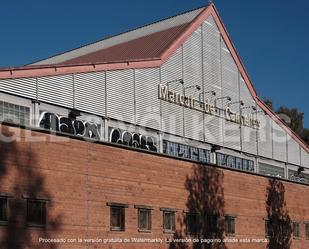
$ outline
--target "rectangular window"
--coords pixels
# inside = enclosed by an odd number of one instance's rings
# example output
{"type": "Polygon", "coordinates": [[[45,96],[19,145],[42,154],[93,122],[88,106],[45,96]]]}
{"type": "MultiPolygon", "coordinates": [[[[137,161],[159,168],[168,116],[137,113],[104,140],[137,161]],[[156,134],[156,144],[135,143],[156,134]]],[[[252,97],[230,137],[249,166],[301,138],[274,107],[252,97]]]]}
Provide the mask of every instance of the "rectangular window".
{"type": "Polygon", "coordinates": [[[294,181],[298,182],[307,183],[308,185],[309,181],[309,174],[307,174],[303,172],[299,173],[295,170],[293,170],[289,169],[288,172],[288,179],[294,181]]]}
{"type": "Polygon", "coordinates": [[[226,166],[226,162],[227,158],[225,154],[220,153],[216,153],[217,161],[217,165],[222,166],[226,166]]]}
{"type": "Polygon", "coordinates": [[[218,231],[218,215],[206,215],[206,227],[207,235],[212,236],[210,237],[215,237],[217,235],[218,231]]]}
{"type": "Polygon", "coordinates": [[[226,158],[226,166],[233,168],[237,168],[236,167],[235,157],[230,155],[229,154],[226,158]]]}
{"type": "Polygon", "coordinates": [[[27,219],[28,225],[33,226],[45,226],[46,224],[46,217],[47,213],[46,208],[46,201],[42,200],[32,199],[28,199],[27,202],[27,219]]]}
{"type": "Polygon", "coordinates": [[[250,161],[245,159],[242,160],[242,164],[243,164],[241,169],[246,171],[250,171],[251,166],[250,165],[250,161]]]}
{"type": "Polygon", "coordinates": [[[272,235],[272,230],[271,221],[267,220],[265,220],[265,236],[267,237],[271,237],[272,235]]]}
{"type": "Polygon", "coordinates": [[[176,143],[169,142],[167,141],[163,141],[163,153],[167,154],[171,156],[175,156],[176,158],[177,154],[177,150],[176,145],[177,147],[176,143]]]}
{"type": "Polygon", "coordinates": [[[254,161],[252,160],[246,160],[248,164],[247,165],[247,171],[249,171],[253,172],[254,170],[254,161]]]}
{"type": "Polygon", "coordinates": [[[210,151],[205,149],[200,148],[182,144],[172,142],[164,140],[163,143],[163,153],[168,154],[168,155],[177,157],[190,159],[199,162],[206,163],[210,163],[210,151]]]}
{"type": "Polygon", "coordinates": [[[259,173],[264,175],[276,177],[280,178],[284,178],[284,169],[285,168],[276,166],[263,163],[259,163],[259,173]]]}
{"type": "Polygon", "coordinates": [[[220,153],[216,153],[217,165],[222,166],[226,166],[231,168],[235,168],[241,170],[253,172],[254,170],[254,161],[237,157],[220,153]]]}
{"type": "Polygon", "coordinates": [[[0,122],[4,121],[8,122],[15,123],[23,125],[29,125],[30,123],[30,109],[29,107],[17,105],[10,103],[2,101],[0,101],[0,122]]]}
{"type": "Polygon", "coordinates": [[[191,153],[190,158],[195,161],[199,161],[199,149],[195,147],[191,147],[191,153]]]}
{"type": "Polygon", "coordinates": [[[293,222],[293,238],[295,239],[299,239],[300,237],[300,224],[297,222],[293,222]]]}
{"type": "Polygon", "coordinates": [[[124,231],[125,229],[125,207],[123,206],[110,206],[110,229],[113,231],[124,231]]]}
{"type": "Polygon", "coordinates": [[[306,239],[309,240],[309,223],[306,223],[305,225],[306,239]]]}
{"type": "Polygon", "coordinates": [[[178,151],[178,156],[181,157],[190,159],[190,150],[189,146],[181,144],[179,144],[178,151]]]}
{"type": "Polygon", "coordinates": [[[165,210],[164,212],[163,210],[163,224],[164,232],[175,232],[175,211],[169,211],[165,210]]]}
{"type": "Polygon", "coordinates": [[[210,151],[208,150],[203,149],[199,148],[199,161],[203,163],[210,163],[210,151]]]}
{"type": "Polygon", "coordinates": [[[191,235],[197,234],[198,230],[197,228],[198,222],[198,214],[196,213],[186,213],[185,219],[186,223],[187,233],[189,234],[193,234],[191,235]]]}
{"type": "Polygon", "coordinates": [[[240,170],[243,170],[244,165],[243,164],[243,159],[241,158],[236,157],[236,168],[240,170]]]}
{"type": "Polygon", "coordinates": [[[231,236],[235,235],[235,217],[230,216],[226,216],[225,219],[225,234],[231,236]]]}
{"type": "Polygon", "coordinates": [[[8,220],[8,198],[4,197],[0,197],[0,223],[6,223],[8,220]]]}
{"type": "Polygon", "coordinates": [[[139,208],[138,211],[138,229],[141,231],[150,231],[151,229],[151,209],[139,208]]]}

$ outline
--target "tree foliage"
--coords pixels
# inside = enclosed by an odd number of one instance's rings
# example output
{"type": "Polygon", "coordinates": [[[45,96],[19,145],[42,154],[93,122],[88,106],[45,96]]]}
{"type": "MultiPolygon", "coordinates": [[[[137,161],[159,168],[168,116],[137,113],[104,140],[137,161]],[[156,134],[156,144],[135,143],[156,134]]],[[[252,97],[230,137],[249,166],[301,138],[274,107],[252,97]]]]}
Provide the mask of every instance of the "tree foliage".
{"type": "Polygon", "coordinates": [[[304,113],[299,111],[297,108],[290,108],[281,106],[277,109],[275,109],[273,105],[273,101],[269,98],[266,98],[264,101],[265,104],[280,116],[285,123],[294,131],[309,145],[309,129],[305,128],[304,127],[303,122],[304,124],[304,113]]]}
{"type": "Polygon", "coordinates": [[[269,179],[269,184],[267,188],[266,195],[267,198],[266,203],[267,219],[269,224],[268,228],[269,242],[266,249],[290,249],[292,233],[292,223],[286,207],[285,196],[285,188],[282,182],[276,179],[269,179]]]}

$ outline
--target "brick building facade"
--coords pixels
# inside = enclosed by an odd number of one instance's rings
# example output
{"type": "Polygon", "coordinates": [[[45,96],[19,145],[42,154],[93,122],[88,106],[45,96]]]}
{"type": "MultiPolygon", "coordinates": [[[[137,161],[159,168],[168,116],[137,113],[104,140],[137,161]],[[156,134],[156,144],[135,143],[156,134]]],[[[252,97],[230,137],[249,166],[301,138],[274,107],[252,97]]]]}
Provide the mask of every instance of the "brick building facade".
{"type": "MultiPolygon", "coordinates": [[[[286,202],[286,208],[292,220],[300,223],[300,239],[293,239],[292,248],[306,248],[309,243],[306,239],[305,224],[309,219],[307,202],[305,197],[308,191],[308,186],[282,181],[281,193],[272,183],[273,179],[210,165],[199,164],[188,160],[180,160],[153,153],[129,149],[123,146],[116,146],[104,143],[92,143],[74,138],[45,134],[41,132],[1,125],[2,134],[9,136],[15,133],[17,141],[9,144],[1,143],[1,193],[9,193],[9,212],[14,221],[6,226],[0,227],[2,247],[15,248],[57,248],[183,248],[181,243],[167,243],[164,239],[184,238],[207,238],[202,236],[205,231],[201,228],[197,229],[197,235],[188,234],[185,219],[186,212],[191,211],[211,213],[235,217],[235,235],[227,238],[247,239],[265,239],[265,221],[268,217],[267,202],[269,188],[278,191],[278,196],[283,195],[286,202]],[[47,203],[47,227],[26,226],[26,213],[27,198],[38,198],[47,203]],[[110,207],[107,203],[117,203],[125,205],[125,231],[110,231],[110,207]],[[146,206],[151,208],[151,230],[146,232],[138,231],[138,206],[146,206]],[[176,233],[165,232],[163,226],[163,208],[169,208],[176,211],[176,233]],[[159,238],[164,240],[151,243],[118,243],[120,239],[144,238],[151,239],[159,238]],[[39,243],[39,238],[66,239],[67,243],[39,243]],[[85,239],[102,239],[102,241],[89,243],[71,242],[78,238],[85,239]],[[104,244],[104,239],[114,239],[114,242],[110,241],[104,244]]],[[[248,243],[236,243],[226,242],[227,248],[248,248],[248,243]]],[[[267,243],[250,242],[250,248],[266,248],[267,243]]],[[[274,203],[279,202],[275,198],[274,203]]]]}

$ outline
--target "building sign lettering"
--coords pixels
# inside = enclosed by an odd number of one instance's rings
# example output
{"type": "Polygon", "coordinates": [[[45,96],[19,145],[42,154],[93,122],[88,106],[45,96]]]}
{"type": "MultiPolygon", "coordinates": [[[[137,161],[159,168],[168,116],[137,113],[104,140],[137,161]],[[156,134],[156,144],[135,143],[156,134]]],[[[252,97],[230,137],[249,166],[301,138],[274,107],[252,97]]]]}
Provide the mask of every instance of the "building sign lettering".
{"type": "Polygon", "coordinates": [[[186,95],[172,91],[171,91],[167,85],[161,84],[159,86],[159,99],[181,106],[205,113],[211,115],[226,119],[226,120],[246,126],[257,129],[259,128],[260,124],[258,120],[253,117],[255,116],[251,114],[245,115],[241,115],[238,113],[232,112],[229,106],[224,109],[217,107],[213,104],[207,99],[204,103],[196,99],[191,95],[186,95]]]}

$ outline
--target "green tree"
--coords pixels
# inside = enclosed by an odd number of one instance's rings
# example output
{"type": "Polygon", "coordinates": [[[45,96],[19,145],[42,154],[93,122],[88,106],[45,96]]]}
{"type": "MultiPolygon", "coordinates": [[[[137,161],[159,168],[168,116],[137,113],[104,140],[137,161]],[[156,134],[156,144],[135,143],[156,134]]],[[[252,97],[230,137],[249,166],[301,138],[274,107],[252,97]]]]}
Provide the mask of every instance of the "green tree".
{"type": "Polygon", "coordinates": [[[304,141],[309,145],[309,129],[304,128],[302,133],[301,136],[304,141]]]}
{"type": "Polygon", "coordinates": [[[267,98],[264,99],[264,103],[271,109],[273,110],[273,103],[271,99],[267,97],[267,98]]]}
{"type": "MultiPolygon", "coordinates": [[[[287,123],[291,129],[301,136],[304,129],[303,125],[304,117],[304,113],[303,113],[297,110],[299,109],[294,108],[290,109],[290,108],[280,106],[276,111],[276,113],[280,114],[284,114],[288,116],[290,119],[287,123]]],[[[283,120],[285,121],[284,118],[283,120]]]]}
{"type": "Polygon", "coordinates": [[[269,242],[267,245],[267,249],[290,249],[292,233],[292,223],[286,206],[285,195],[285,188],[282,182],[276,179],[269,179],[269,184],[266,190],[266,207],[268,224],[267,228],[269,237],[269,242]]]}
{"type": "Polygon", "coordinates": [[[264,103],[281,117],[284,122],[294,131],[309,145],[309,129],[305,128],[303,124],[304,120],[304,113],[299,111],[297,108],[290,108],[281,106],[277,109],[275,109],[273,105],[273,101],[269,98],[264,98],[264,103]]]}

